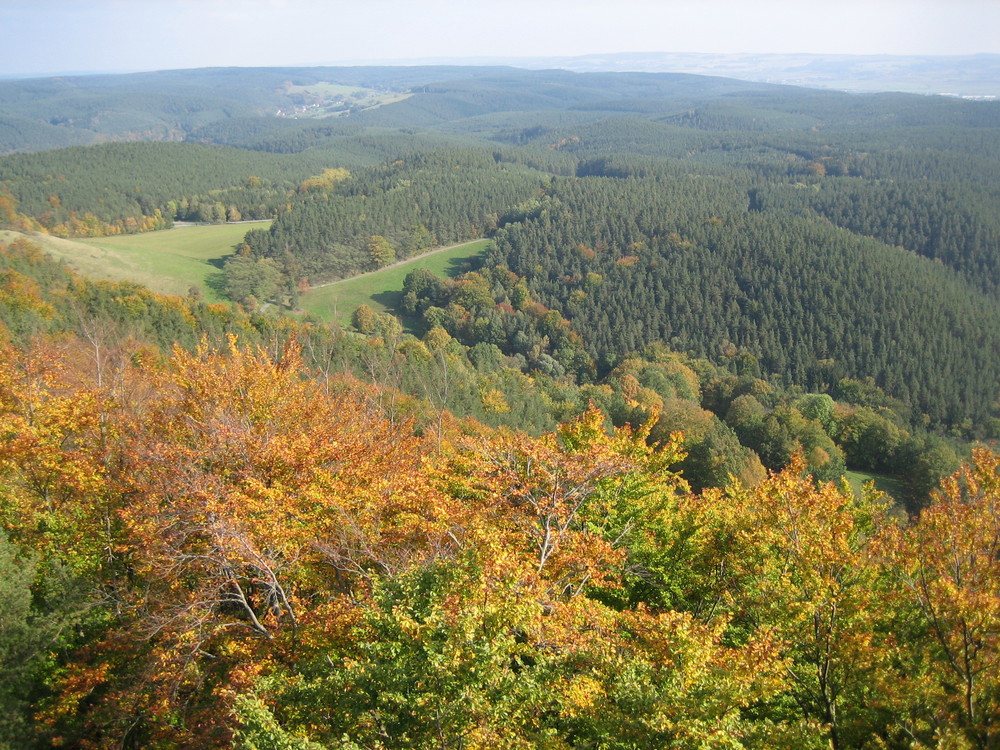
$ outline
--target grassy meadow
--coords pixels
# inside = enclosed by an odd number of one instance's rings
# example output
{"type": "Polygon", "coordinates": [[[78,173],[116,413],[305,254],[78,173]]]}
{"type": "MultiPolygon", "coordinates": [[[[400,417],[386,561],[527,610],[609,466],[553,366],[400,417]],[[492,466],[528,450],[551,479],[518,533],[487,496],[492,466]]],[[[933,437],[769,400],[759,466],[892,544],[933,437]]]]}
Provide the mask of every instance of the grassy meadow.
{"type": "Polygon", "coordinates": [[[870,481],[874,483],[875,489],[885,493],[893,501],[894,506],[890,513],[904,521],[908,515],[904,501],[905,495],[903,483],[899,478],[882,474],[853,470],[848,470],[844,474],[856,496],[861,496],[863,486],[870,481]]]}
{"type": "MultiPolygon", "coordinates": [[[[219,291],[223,259],[234,252],[249,228],[267,228],[269,221],[228,224],[185,226],[149,233],[69,240],[42,234],[25,235],[10,231],[0,231],[0,242],[10,242],[19,237],[26,237],[52,256],[64,261],[75,271],[88,278],[133,281],[165,294],[187,295],[192,286],[199,286],[208,301],[226,301],[219,291]]],[[[489,240],[475,240],[394,266],[313,289],[300,299],[300,309],[322,320],[349,324],[354,310],[361,304],[368,304],[377,312],[394,311],[401,299],[404,279],[409,272],[417,268],[426,268],[440,276],[455,276],[475,266],[477,257],[489,244],[489,240]]]]}
{"type": "MultiPolygon", "coordinates": [[[[75,271],[88,278],[136,281],[160,293],[186,295],[192,286],[200,287],[206,300],[223,301],[219,289],[223,259],[234,251],[250,228],[266,228],[270,221],[227,224],[184,226],[156,232],[70,240],[39,234],[32,234],[27,237],[49,254],[64,261],[75,271]]],[[[12,232],[1,232],[0,241],[10,242],[18,234],[12,232]]]]}
{"type": "Polygon", "coordinates": [[[407,274],[418,268],[425,268],[440,276],[455,276],[475,266],[477,257],[489,244],[490,240],[475,240],[394,266],[313,289],[302,297],[299,304],[303,310],[323,320],[349,324],[354,310],[361,304],[367,304],[378,313],[394,311],[401,299],[404,280],[407,274]]]}

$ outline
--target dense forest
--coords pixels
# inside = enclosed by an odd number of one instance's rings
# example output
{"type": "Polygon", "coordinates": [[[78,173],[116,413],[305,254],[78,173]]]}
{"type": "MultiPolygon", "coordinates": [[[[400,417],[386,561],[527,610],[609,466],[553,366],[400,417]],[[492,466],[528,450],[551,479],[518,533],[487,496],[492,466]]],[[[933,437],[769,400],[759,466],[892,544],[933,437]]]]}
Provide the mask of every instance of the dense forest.
{"type": "MultiPolygon", "coordinates": [[[[152,295],[132,285],[79,280],[24,243],[3,249],[4,368],[0,384],[4,537],[0,539],[3,738],[6,747],[583,747],[888,747],[993,746],[998,720],[998,456],[982,449],[935,493],[911,524],[893,520],[883,496],[870,488],[862,495],[810,478],[801,448],[780,471],[694,492],[685,478],[681,433],[663,434],[660,422],[611,429],[595,402],[536,435],[453,417],[444,404],[474,360],[481,382],[509,368],[457,347],[439,327],[421,341],[397,339],[390,355],[390,317],[376,338],[248,315],[226,306],[152,295]],[[369,384],[337,364],[340,359],[385,369],[369,384]],[[423,398],[392,389],[392,374],[424,383],[423,398]]],[[[591,389],[634,410],[670,387],[661,411],[697,414],[700,364],[662,349],[624,363],[611,383],[591,389]]],[[[782,410],[802,423],[860,425],[862,411],[816,394],[782,410]]],[[[710,397],[748,387],[728,411],[752,413],[765,384],[719,373],[710,397]]],[[[504,412],[500,387],[479,391],[485,412],[504,412]]]]}
{"type": "Polygon", "coordinates": [[[989,442],[1000,435],[1000,104],[933,97],[841,94],[693,76],[417,67],[181,71],[0,83],[0,226],[23,233],[0,253],[0,747],[392,748],[396,747],[993,748],[1000,739],[1000,466],[989,442]],[[272,217],[270,229],[250,231],[222,268],[231,304],[159,295],[137,284],[87,280],[48,258],[26,238],[33,232],[69,237],[155,231],[179,222],[229,222],[272,217]],[[492,241],[475,266],[444,278],[422,269],[407,274],[394,316],[359,306],[350,327],[330,326],[295,309],[310,286],[376,269],[438,247],[484,236],[492,241]],[[847,484],[849,470],[895,480],[891,496],[847,484]]]}
{"type": "Polygon", "coordinates": [[[588,348],[594,356],[613,360],[656,339],[706,357],[731,346],[757,357],[761,369],[812,389],[827,389],[842,377],[873,376],[878,384],[939,426],[982,421],[988,416],[1000,376],[998,300],[913,254],[815,222],[768,212],[733,212],[731,199],[706,180],[676,179],[656,188],[649,180],[604,180],[590,178],[553,185],[547,196],[553,207],[533,219],[500,230],[489,262],[503,265],[524,278],[543,303],[563,309],[578,328],[588,332],[588,348]]]}

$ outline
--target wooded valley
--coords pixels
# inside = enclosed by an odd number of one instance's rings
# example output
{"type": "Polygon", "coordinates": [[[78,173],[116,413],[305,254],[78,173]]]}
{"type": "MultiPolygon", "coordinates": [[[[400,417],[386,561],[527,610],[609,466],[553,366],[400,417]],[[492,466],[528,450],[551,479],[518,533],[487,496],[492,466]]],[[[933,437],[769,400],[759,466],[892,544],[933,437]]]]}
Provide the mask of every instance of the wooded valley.
{"type": "Polygon", "coordinates": [[[0,83],[0,227],[15,232],[0,253],[0,747],[501,748],[992,748],[1000,735],[1000,429],[1000,103],[895,94],[856,95],[681,75],[420,67],[209,70],[0,83]],[[42,253],[34,239],[154,232],[181,222],[228,223],[272,218],[268,229],[251,229],[217,269],[228,304],[156,293],[136,283],[86,279],[42,253]],[[311,290],[456,242],[489,239],[473,267],[409,272],[401,289],[381,290],[390,314],[359,306],[348,328],[301,312],[311,290]],[[314,97],[351,88],[357,106],[314,97]],[[289,116],[318,101],[329,117],[289,116]]]}

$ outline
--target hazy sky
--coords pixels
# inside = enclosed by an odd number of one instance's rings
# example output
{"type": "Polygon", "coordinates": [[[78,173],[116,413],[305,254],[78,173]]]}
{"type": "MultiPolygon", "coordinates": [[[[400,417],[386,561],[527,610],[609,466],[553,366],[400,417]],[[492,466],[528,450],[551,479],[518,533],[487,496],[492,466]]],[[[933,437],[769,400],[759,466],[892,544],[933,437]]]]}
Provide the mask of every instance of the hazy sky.
{"type": "Polygon", "coordinates": [[[0,75],[25,75],[56,72],[132,71],[211,66],[308,65],[443,58],[564,56],[619,52],[805,52],[863,54],[939,54],[1000,53],[1000,0],[484,0],[45,0],[0,0],[0,75]]]}

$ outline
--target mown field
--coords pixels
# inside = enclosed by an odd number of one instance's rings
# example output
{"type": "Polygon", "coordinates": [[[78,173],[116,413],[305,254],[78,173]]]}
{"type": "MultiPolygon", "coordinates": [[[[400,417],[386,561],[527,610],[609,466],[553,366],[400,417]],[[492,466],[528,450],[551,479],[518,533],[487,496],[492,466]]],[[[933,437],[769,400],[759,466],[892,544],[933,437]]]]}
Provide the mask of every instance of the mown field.
{"type": "Polygon", "coordinates": [[[860,497],[863,486],[869,482],[874,482],[875,488],[889,496],[895,504],[893,513],[905,518],[907,514],[903,501],[905,494],[905,488],[899,478],[888,475],[854,470],[845,471],[845,477],[856,495],[860,497]]]}
{"type": "MultiPolygon", "coordinates": [[[[70,240],[39,234],[27,235],[29,239],[51,255],[66,262],[72,269],[89,278],[136,281],[160,293],[186,295],[193,286],[199,287],[206,299],[213,301],[224,300],[219,292],[223,259],[234,251],[250,228],[267,228],[269,221],[211,225],[184,226],[162,231],[141,234],[70,240]]],[[[20,235],[13,232],[0,232],[0,241],[8,242],[20,235]]]]}
{"type": "Polygon", "coordinates": [[[394,311],[402,296],[403,283],[407,274],[418,268],[425,268],[440,276],[455,276],[475,266],[477,256],[489,245],[490,240],[475,240],[420,258],[375,272],[337,282],[311,290],[299,300],[301,309],[323,320],[350,323],[352,313],[360,304],[367,304],[377,312],[394,311]]]}
{"type": "MultiPolygon", "coordinates": [[[[225,301],[220,292],[222,263],[241,242],[250,228],[267,228],[267,221],[213,225],[183,226],[167,230],[142,234],[71,240],[40,234],[25,235],[10,231],[0,231],[0,242],[8,243],[19,237],[26,237],[52,256],[64,261],[74,270],[88,278],[133,281],[165,294],[187,295],[192,287],[198,286],[208,301],[225,301]]],[[[449,248],[418,259],[311,290],[300,299],[300,309],[323,320],[349,324],[354,310],[361,304],[368,304],[377,312],[394,311],[402,295],[403,282],[408,273],[416,268],[426,268],[440,276],[455,276],[475,266],[477,257],[488,246],[489,240],[476,240],[449,248]]]]}

